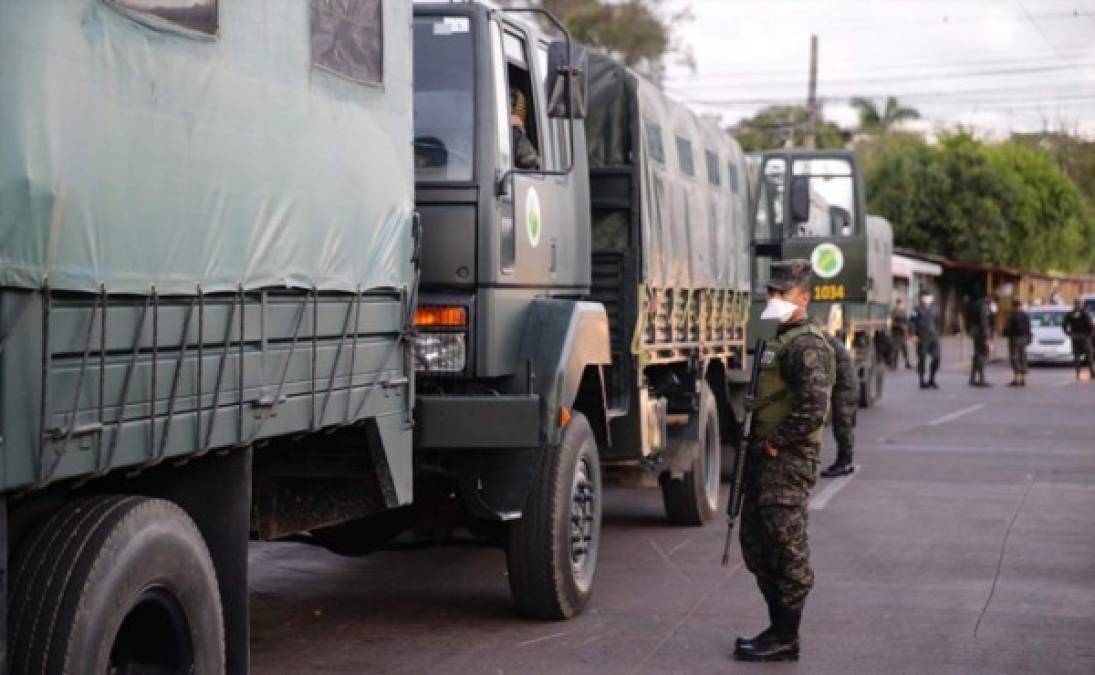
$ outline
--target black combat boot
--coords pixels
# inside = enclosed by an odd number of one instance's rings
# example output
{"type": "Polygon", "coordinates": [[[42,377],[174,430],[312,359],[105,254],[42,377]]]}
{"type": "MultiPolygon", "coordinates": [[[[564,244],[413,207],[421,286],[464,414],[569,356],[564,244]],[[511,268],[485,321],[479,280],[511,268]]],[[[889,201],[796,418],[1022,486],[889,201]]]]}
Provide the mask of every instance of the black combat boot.
{"type": "Polygon", "coordinates": [[[764,596],[768,610],[769,620],[769,626],[763,631],[752,638],[744,637],[737,637],[735,640],[735,652],[745,646],[749,648],[754,647],[756,642],[766,638],[775,630],[776,616],[776,609],[778,602],[778,593],[772,592],[767,592],[764,596]]]}
{"type": "Polygon", "coordinates": [[[851,474],[855,471],[855,467],[850,458],[846,459],[838,457],[838,459],[830,466],[821,471],[821,476],[827,478],[831,478],[843,476],[851,474]]]}
{"type": "Polygon", "coordinates": [[[736,647],[733,655],[736,660],[758,662],[797,661],[799,657],[799,643],[798,634],[802,611],[801,609],[790,609],[781,605],[776,605],[772,630],[757,636],[754,640],[740,643],[736,647]]]}

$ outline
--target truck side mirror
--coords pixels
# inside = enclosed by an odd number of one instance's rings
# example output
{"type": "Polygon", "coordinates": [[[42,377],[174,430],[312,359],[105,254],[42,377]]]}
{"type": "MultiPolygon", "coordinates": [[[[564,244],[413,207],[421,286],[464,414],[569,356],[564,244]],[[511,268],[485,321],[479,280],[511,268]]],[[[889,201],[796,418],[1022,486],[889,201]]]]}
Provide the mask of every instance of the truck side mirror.
{"type": "Polygon", "coordinates": [[[575,43],[570,43],[570,55],[567,54],[567,41],[557,41],[549,44],[547,91],[549,103],[548,108],[548,117],[570,119],[584,119],[586,114],[586,102],[588,91],[587,66],[588,57],[585,48],[575,43]]]}
{"type": "Polygon", "coordinates": [[[809,178],[802,176],[792,177],[790,195],[790,208],[792,223],[796,224],[808,222],[810,215],[810,193],[809,178]]]}

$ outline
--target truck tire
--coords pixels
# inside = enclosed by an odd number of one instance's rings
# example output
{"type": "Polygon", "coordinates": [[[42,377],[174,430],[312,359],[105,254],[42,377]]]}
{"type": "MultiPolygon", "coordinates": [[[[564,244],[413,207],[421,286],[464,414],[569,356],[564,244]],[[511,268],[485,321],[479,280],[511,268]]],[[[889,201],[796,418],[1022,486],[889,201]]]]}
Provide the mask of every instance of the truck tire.
{"type": "Polygon", "coordinates": [[[581,612],[591,595],[601,531],[601,476],[596,440],[587,419],[576,411],[565,429],[560,447],[544,449],[522,518],[510,524],[507,540],[507,566],[511,595],[519,611],[530,618],[550,620],[568,619],[581,612]]]}
{"type": "Polygon", "coordinates": [[[221,602],[212,560],[198,529],[186,513],[172,502],[147,497],[111,495],[82,499],[62,507],[32,533],[16,555],[12,569],[12,595],[9,610],[10,675],[58,673],[85,675],[108,673],[225,673],[225,649],[221,602]]]}
{"type": "Polygon", "coordinates": [[[692,442],[697,444],[691,469],[678,479],[673,478],[669,472],[661,474],[660,481],[664,505],[668,519],[674,525],[701,526],[710,520],[718,510],[719,490],[721,480],[721,449],[719,437],[719,422],[715,396],[707,384],[703,382],[700,397],[700,407],[698,413],[698,440],[692,442]]]}

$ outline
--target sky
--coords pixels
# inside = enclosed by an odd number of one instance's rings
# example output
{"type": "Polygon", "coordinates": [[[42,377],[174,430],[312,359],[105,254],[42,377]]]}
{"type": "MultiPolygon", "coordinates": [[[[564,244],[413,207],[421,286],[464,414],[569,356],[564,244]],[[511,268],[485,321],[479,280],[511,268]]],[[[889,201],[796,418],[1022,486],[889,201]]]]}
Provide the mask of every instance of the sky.
{"type": "Polygon", "coordinates": [[[855,126],[856,112],[847,104],[850,96],[872,97],[880,104],[888,94],[919,110],[925,119],[912,127],[925,131],[962,125],[989,139],[1017,131],[1062,130],[1095,138],[1095,0],[663,0],[662,9],[667,14],[689,7],[692,18],[678,26],[675,38],[691,52],[695,71],[671,58],[664,87],[672,96],[703,112],[718,115],[729,125],[771,103],[804,103],[807,96],[810,34],[819,36],[818,96],[823,100],[823,117],[846,127],[855,126]]]}

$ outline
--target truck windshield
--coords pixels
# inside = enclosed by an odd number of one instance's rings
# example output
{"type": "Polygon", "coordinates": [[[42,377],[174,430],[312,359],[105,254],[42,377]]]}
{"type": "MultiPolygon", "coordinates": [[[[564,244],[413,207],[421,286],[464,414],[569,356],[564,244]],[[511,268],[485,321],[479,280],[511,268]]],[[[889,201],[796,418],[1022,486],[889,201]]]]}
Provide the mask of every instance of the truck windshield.
{"type": "Polygon", "coordinates": [[[1031,326],[1035,327],[1062,327],[1067,312],[1063,311],[1035,311],[1030,313],[1031,326]]]}
{"type": "Polygon", "coordinates": [[[474,75],[472,42],[469,17],[430,16],[414,18],[414,155],[416,179],[420,181],[468,181],[472,180],[474,136],[474,75]]]}
{"type": "Polygon", "coordinates": [[[851,236],[854,232],[854,221],[853,217],[855,200],[852,165],[847,160],[836,158],[820,158],[816,159],[796,159],[792,166],[792,176],[805,177],[809,180],[810,208],[809,219],[804,223],[799,223],[791,236],[814,237],[851,236]]]}

